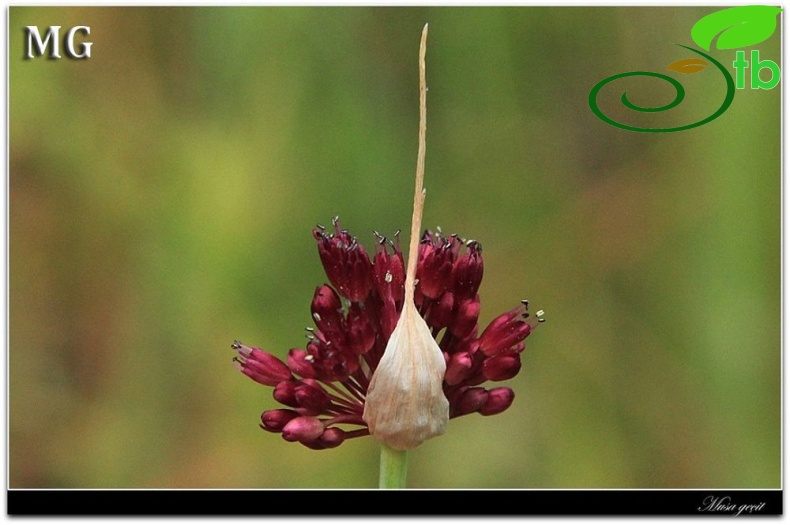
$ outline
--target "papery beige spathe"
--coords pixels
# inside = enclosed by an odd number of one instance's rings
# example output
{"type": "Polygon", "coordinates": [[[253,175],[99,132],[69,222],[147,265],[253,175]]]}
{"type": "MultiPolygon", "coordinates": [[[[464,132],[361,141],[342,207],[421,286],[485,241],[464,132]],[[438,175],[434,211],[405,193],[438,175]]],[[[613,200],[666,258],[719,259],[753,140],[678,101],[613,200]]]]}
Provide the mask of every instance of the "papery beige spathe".
{"type": "Polygon", "coordinates": [[[363,417],[369,427],[371,435],[395,449],[404,450],[414,448],[426,440],[445,433],[449,419],[449,404],[442,390],[442,386],[446,365],[443,355],[424,320],[416,309],[413,302],[409,301],[404,306],[399,320],[390,338],[382,358],[371,380],[368,390],[363,417]]]}
{"type": "Polygon", "coordinates": [[[442,387],[446,366],[443,354],[414,303],[414,296],[421,222],[424,207],[425,191],[423,187],[425,152],[426,120],[426,96],[427,92],[425,59],[428,24],[423,29],[420,43],[419,64],[420,96],[420,119],[418,145],[418,155],[408,263],[405,278],[405,296],[403,309],[379,363],[372,376],[367,392],[363,417],[369,428],[370,434],[393,449],[406,450],[416,447],[424,441],[445,432],[449,421],[449,403],[444,394],[442,387]]]}

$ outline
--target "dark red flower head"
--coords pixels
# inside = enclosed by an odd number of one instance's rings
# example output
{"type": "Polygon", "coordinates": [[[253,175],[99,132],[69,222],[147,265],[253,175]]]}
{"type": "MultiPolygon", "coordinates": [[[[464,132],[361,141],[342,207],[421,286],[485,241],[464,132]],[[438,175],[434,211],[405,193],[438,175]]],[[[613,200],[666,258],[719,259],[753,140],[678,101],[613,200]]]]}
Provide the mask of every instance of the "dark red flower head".
{"type": "MultiPolygon", "coordinates": [[[[312,449],[324,449],[339,446],[344,440],[370,434],[362,417],[368,386],[400,315],[404,300],[405,265],[396,233],[392,241],[374,231],[376,248],[372,259],[357,239],[341,228],[338,219],[334,217],[332,234],[320,225],[313,231],[321,261],[330,283],[317,287],[310,306],[315,328],[309,328],[307,347],[290,349],[285,362],[265,351],[236,342],[231,346],[239,352],[234,361],[243,373],[259,383],[273,388],[274,399],[287,407],[264,411],[260,425],[264,430],[280,433],[285,440],[299,442],[312,449]]],[[[478,334],[480,303],[478,292],[483,276],[482,245],[478,242],[427,230],[422,236],[416,273],[415,304],[439,345],[447,365],[442,389],[450,405],[450,418],[477,412],[483,415],[499,414],[511,406],[515,395],[509,387],[486,388],[479,386],[487,381],[501,381],[513,378],[520,370],[524,341],[542,319],[542,311],[537,317],[529,316],[526,300],[520,306],[497,317],[478,334]]]]}

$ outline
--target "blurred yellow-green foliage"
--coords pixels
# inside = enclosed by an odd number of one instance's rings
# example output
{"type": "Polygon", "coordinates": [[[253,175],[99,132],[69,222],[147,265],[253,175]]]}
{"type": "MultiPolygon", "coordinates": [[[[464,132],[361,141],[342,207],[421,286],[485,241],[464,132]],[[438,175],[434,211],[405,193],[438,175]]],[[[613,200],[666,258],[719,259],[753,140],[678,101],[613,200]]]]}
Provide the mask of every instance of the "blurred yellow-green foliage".
{"type": "MultiPolygon", "coordinates": [[[[516,487],[581,488],[644,487],[771,488],[781,486],[780,90],[739,90],[726,114],[693,130],[663,134],[626,132],[601,122],[586,105],[589,91],[602,78],[625,71],[664,71],[668,64],[691,54],[673,43],[691,45],[690,28],[715,8],[445,7],[89,7],[11,7],[9,17],[9,297],[10,487],[375,487],[379,449],[371,438],[354,439],[333,450],[314,451],[258,429],[260,412],[278,406],[270,392],[232,369],[230,344],[236,337],[281,356],[302,343],[314,287],[325,281],[310,229],[335,215],[370,248],[373,228],[386,233],[409,226],[417,139],[417,50],[422,24],[430,22],[426,224],[482,241],[487,271],[481,289],[483,323],[528,297],[534,309],[546,309],[548,321],[529,338],[512,408],[496,417],[474,415],[451,421],[449,432],[410,453],[411,487],[516,487]],[[92,55],[88,60],[23,59],[26,25],[89,26],[92,55]]],[[[719,106],[725,91],[715,68],[682,79],[687,100],[664,119],[678,125],[692,122],[719,106]]],[[[628,89],[635,103],[671,100],[671,87],[649,80],[628,89]]],[[[755,49],[780,64],[780,30],[755,49]]],[[[731,69],[734,51],[713,50],[712,55],[731,69]]],[[[601,104],[616,113],[619,93],[613,90],[601,104]]]]}

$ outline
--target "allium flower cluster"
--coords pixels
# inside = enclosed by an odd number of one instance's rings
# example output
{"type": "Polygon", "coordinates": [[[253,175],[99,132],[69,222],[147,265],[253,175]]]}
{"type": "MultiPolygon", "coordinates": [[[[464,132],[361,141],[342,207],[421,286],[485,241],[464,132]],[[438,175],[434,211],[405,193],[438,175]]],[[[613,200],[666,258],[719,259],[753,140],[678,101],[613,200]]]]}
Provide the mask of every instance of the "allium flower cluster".
{"type": "MultiPolygon", "coordinates": [[[[232,346],[239,353],[234,359],[239,370],[257,382],[274,388],[273,398],[286,407],[263,412],[260,426],[267,431],[281,433],[285,440],[299,442],[313,450],[338,447],[344,440],[370,434],[363,415],[368,386],[399,318],[404,302],[405,267],[397,232],[391,240],[375,232],[376,245],[372,260],[363,245],[335,220],[333,233],[319,225],[313,232],[321,261],[330,283],[318,287],[312,299],[311,310],[315,328],[308,328],[308,343],[305,348],[292,348],[285,362],[268,352],[236,342],[232,346]]],[[[420,242],[414,298],[416,307],[436,339],[447,363],[442,389],[449,402],[449,418],[475,413],[487,416],[501,413],[511,406],[515,393],[508,387],[485,388],[480,386],[487,381],[506,381],[519,373],[526,338],[543,318],[529,316],[527,301],[495,318],[480,332],[479,327],[480,299],[478,292],[483,276],[482,246],[479,242],[437,232],[425,231],[420,242]]]]}

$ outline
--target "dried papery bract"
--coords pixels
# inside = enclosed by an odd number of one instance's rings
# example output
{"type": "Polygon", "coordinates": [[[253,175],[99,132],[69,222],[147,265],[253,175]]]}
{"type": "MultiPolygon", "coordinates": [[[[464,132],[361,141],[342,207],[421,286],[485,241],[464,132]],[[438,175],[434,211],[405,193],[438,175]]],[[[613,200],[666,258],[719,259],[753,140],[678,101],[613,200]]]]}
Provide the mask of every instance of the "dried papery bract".
{"type": "Polygon", "coordinates": [[[446,365],[441,351],[412,302],[405,304],[400,318],[369,386],[363,418],[368,423],[371,435],[397,450],[405,450],[413,448],[430,438],[443,434],[446,430],[449,419],[449,404],[441,388],[446,365]]]}
{"type": "Polygon", "coordinates": [[[420,87],[420,118],[418,156],[409,254],[405,283],[405,302],[398,321],[369,385],[363,416],[364,421],[368,424],[371,435],[397,451],[414,448],[429,438],[445,433],[449,419],[449,404],[443,392],[442,385],[446,367],[445,359],[430,330],[414,304],[414,291],[421,223],[425,194],[423,187],[426,125],[426,101],[425,56],[428,27],[426,23],[421,36],[419,65],[420,87]]]}

